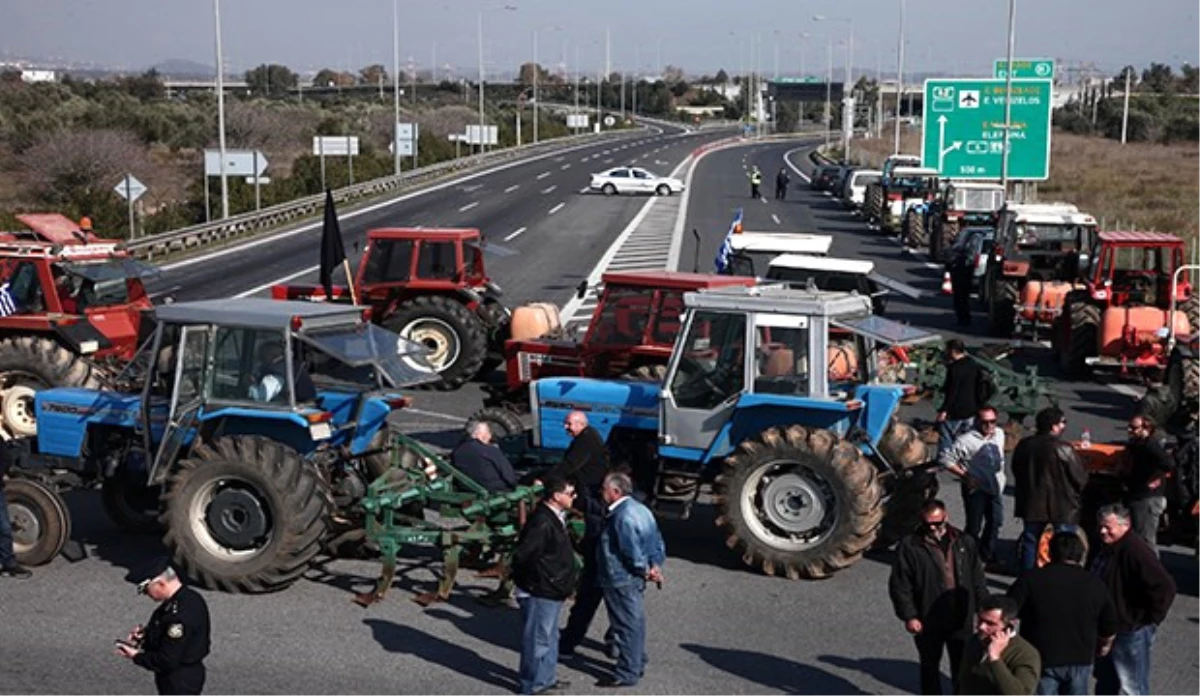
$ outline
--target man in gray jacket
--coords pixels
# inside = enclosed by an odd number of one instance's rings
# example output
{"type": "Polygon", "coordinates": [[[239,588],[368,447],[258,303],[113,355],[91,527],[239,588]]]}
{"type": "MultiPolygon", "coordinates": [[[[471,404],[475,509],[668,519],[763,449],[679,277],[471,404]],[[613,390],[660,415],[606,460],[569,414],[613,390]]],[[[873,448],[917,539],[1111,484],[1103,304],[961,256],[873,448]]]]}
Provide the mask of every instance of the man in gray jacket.
{"type": "Polygon", "coordinates": [[[991,564],[995,559],[995,543],[999,530],[1003,524],[1003,492],[1006,480],[1004,472],[1004,432],[998,426],[996,409],[984,405],[977,412],[973,428],[957,437],[951,446],[939,456],[940,463],[951,473],[960,478],[966,516],[965,532],[977,540],[980,557],[985,564],[991,564]]]}

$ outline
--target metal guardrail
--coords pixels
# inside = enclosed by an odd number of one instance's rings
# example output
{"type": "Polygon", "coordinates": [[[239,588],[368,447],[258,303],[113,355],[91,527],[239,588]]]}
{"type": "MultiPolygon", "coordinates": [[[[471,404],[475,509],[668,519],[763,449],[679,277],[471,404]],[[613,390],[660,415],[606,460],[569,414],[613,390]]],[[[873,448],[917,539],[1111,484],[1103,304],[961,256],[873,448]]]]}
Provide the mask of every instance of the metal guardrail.
{"type": "MultiPolygon", "coordinates": [[[[134,257],[150,261],[172,254],[230,241],[275,228],[284,224],[318,215],[323,210],[325,195],[320,193],[240,215],[127,241],[124,245],[134,257]]],[[[416,186],[451,173],[491,165],[505,161],[552,151],[587,142],[598,142],[632,136],[636,131],[624,130],[600,134],[590,133],[564,137],[445,161],[393,175],[370,180],[333,190],[334,202],[343,203],[364,199],[406,187],[416,186]]]]}

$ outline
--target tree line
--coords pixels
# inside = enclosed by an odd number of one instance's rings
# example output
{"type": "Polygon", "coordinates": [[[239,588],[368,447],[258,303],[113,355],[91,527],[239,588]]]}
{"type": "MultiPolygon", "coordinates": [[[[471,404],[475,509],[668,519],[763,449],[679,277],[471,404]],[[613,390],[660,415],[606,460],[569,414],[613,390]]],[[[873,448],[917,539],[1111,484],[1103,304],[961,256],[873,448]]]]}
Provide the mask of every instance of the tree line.
{"type": "Polygon", "coordinates": [[[1127,141],[1168,143],[1200,140],[1200,118],[1198,112],[1200,89],[1200,68],[1184,64],[1177,74],[1168,64],[1152,63],[1139,73],[1134,66],[1126,66],[1116,75],[1101,84],[1093,84],[1054,114],[1055,125],[1070,132],[1116,139],[1121,138],[1127,75],[1130,92],[1127,131],[1127,141]]]}

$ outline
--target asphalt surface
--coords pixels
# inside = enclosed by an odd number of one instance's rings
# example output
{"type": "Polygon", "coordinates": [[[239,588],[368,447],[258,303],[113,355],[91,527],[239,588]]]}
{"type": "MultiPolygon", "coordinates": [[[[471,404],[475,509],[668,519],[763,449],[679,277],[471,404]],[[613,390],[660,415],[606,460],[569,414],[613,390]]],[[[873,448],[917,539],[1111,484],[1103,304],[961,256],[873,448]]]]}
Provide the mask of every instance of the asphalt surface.
{"type": "MultiPolygon", "coordinates": [[[[635,693],[890,693],[918,691],[916,650],[891,611],[885,589],[891,554],[878,551],[824,582],[796,582],[766,577],[743,566],[714,529],[711,509],[701,507],[691,520],[662,522],[669,556],[665,589],[647,593],[649,666],[635,693]]],[[[333,561],[282,593],[264,596],[236,596],[205,592],[214,617],[214,649],[209,661],[209,693],[498,693],[514,688],[520,629],[517,610],[486,608],[473,597],[495,585],[465,572],[451,602],[425,609],[407,600],[416,592],[431,590],[437,563],[417,549],[406,560],[388,599],[364,611],[350,602],[351,592],[368,590],[378,566],[366,561],[333,561]]],[[[147,618],[153,606],[122,581],[125,572],[161,550],[155,538],[123,535],[106,520],[93,493],[71,494],[76,539],[84,541],[91,557],[77,564],[57,559],[26,582],[0,580],[0,691],[35,693],[152,693],[151,676],[112,655],[112,640],[147,618]]],[[[937,283],[920,262],[807,188],[795,173],[788,202],[750,202],[743,164],[758,164],[765,173],[767,195],[790,144],[759,144],[708,153],[695,169],[685,227],[701,231],[701,269],[709,266],[735,207],[745,207],[748,230],[826,231],[835,235],[834,253],[875,259],[887,273],[918,286],[937,283]]],[[[519,299],[566,299],[580,278],[595,261],[645,200],[574,197],[553,217],[541,194],[521,199],[526,215],[500,226],[481,209],[508,186],[526,183],[552,166],[531,164],[520,181],[484,183],[494,195],[462,190],[428,212],[427,224],[451,225],[486,219],[485,231],[496,235],[514,224],[526,226],[524,253],[511,272],[494,264],[493,275],[519,299]],[[578,231],[565,243],[562,220],[578,220],[578,231]],[[475,199],[481,204],[461,213],[454,212],[475,199]],[[602,234],[592,224],[609,225],[602,234]]],[[[1162,554],[1181,592],[1154,645],[1153,690],[1164,693],[1198,693],[1196,562],[1187,550],[1171,548],[1162,554]]],[[[400,419],[405,429],[436,445],[452,441],[464,417],[480,405],[474,385],[452,394],[417,393],[417,404],[400,419]]],[[[562,664],[559,678],[571,681],[570,692],[595,693],[592,682],[607,672],[598,641],[607,622],[601,611],[578,661],[562,664]]],[[[1115,430],[1119,394],[1096,384],[1082,388],[1113,397],[1108,411],[1090,413],[1088,403],[1069,403],[1073,429],[1090,422],[1097,441],[1115,430]]],[[[888,305],[894,316],[939,329],[950,322],[948,299],[888,305]]],[[[226,283],[224,293],[244,292],[273,279],[265,272],[214,272],[213,281],[226,283]]],[[[285,276],[315,264],[316,235],[294,262],[272,270],[285,276]]],[[[682,138],[668,165],[655,167],[666,173],[695,146],[697,138],[682,138]]],[[[567,179],[579,168],[576,191],[586,183],[577,153],[569,170],[556,170],[567,179]]],[[[963,520],[957,494],[947,488],[953,521],[963,520]]],[[[1009,523],[1003,532],[1002,552],[1010,551],[1017,527],[1009,523]]],[[[992,576],[992,588],[1001,592],[1011,578],[992,576]]],[[[931,415],[926,404],[904,415],[914,418],[931,415]]],[[[690,269],[692,254],[686,237],[682,264],[690,269]]],[[[803,151],[791,159],[807,170],[803,151]]]]}

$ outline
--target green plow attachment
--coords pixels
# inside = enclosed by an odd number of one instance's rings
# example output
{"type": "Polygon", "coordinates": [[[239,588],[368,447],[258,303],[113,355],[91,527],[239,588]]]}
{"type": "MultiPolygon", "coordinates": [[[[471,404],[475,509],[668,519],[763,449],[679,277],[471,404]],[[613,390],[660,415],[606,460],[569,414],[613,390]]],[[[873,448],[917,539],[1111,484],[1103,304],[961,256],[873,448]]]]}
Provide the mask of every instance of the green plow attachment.
{"type": "MultiPolygon", "coordinates": [[[[991,405],[1008,416],[1009,423],[1020,426],[1024,419],[1049,406],[1057,406],[1058,397],[1047,385],[1047,381],[1039,375],[1037,366],[1028,366],[1022,371],[1015,370],[1008,359],[1014,347],[1005,344],[995,344],[967,352],[970,358],[986,369],[995,389],[995,394],[991,400],[991,405]]],[[[941,401],[946,372],[944,344],[927,344],[909,349],[909,378],[919,392],[930,397],[936,403],[941,401]]]]}
{"type": "Polygon", "coordinates": [[[442,550],[444,570],[436,592],[420,595],[414,600],[423,605],[448,599],[461,562],[470,554],[478,558],[497,556],[500,562],[479,575],[502,579],[494,598],[506,598],[511,588],[508,578],[508,559],[515,545],[520,528],[540,497],[541,486],[521,486],[510,492],[491,493],[432,451],[404,434],[394,433],[392,447],[392,467],[370,485],[360,505],[365,514],[365,535],[368,543],[378,548],[382,558],[382,573],[373,591],[356,595],[354,601],[363,606],[382,600],[393,582],[399,553],[406,546],[435,546],[442,550]],[[435,511],[437,521],[426,520],[426,510],[435,511]]]}

